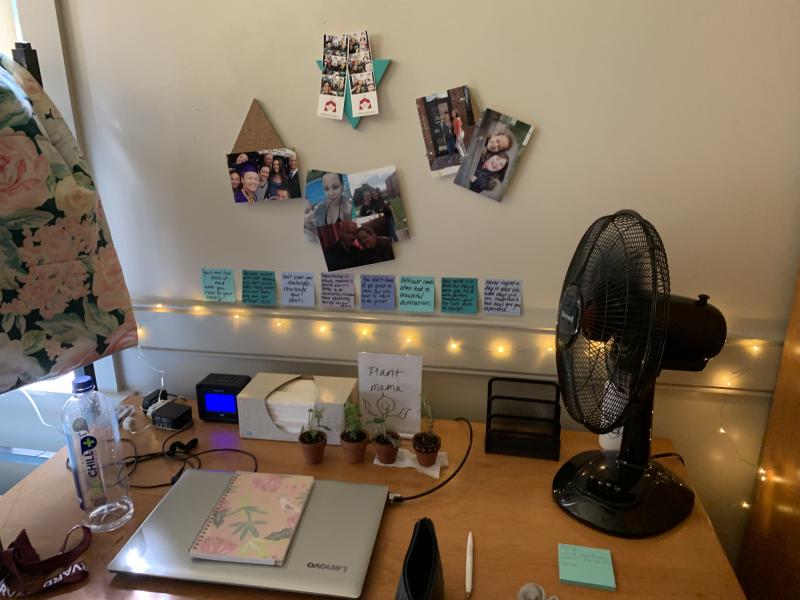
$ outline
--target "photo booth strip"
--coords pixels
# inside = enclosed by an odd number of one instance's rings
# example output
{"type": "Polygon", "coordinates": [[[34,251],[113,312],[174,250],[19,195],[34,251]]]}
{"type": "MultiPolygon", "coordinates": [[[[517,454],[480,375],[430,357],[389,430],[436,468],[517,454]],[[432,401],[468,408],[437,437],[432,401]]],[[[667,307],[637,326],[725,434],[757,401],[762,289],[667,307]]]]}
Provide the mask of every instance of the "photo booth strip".
{"type": "Polygon", "coordinates": [[[352,112],[354,117],[370,116],[379,114],[379,109],[376,89],[377,88],[373,65],[371,49],[367,30],[351,34],[350,39],[348,59],[348,70],[350,78],[351,100],[352,112]]]}
{"type": "Polygon", "coordinates": [[[345,82],[347,76],[348,38],[347,34],[328,34],[323,36],[323,53],[322,60],[323,66],[317,112],[318,117],[341,120],[344,113],[345,82]]]}

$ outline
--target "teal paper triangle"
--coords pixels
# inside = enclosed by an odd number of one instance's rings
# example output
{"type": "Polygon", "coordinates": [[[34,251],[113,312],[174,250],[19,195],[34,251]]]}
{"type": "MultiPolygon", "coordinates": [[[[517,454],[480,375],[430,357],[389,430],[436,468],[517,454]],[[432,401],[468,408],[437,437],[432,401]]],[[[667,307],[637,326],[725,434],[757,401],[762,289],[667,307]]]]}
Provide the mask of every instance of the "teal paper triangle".
{"type": "MultiPolygon", "coordinates": [[[[353,128],[357,128],[362,117],[354,117],[352,113],[350,86],[350,78],[346,77],[344,115],[353,128]]],[[[377,91],[377,89],[391,61],[390,59],[373,59],[373,67],[377,91]]],[[[317,60],[316,63],[321,72],[323,68],[323,60],[317,60]]]]}

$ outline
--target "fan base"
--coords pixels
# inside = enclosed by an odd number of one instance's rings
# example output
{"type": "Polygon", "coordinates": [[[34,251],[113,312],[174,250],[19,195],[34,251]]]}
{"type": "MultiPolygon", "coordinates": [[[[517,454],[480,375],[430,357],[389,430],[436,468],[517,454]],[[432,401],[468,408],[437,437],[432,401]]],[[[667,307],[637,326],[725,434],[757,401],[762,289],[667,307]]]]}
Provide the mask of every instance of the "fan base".
{"type": "Polygon", "coordinates": [[[629,538],[641,538],[653,536],[673,528],[684,520],[692,512],[694,493],[680,478],[658,463],[650,461],[644,469],[631,467],[618,460],[616,451],[589,451],[578,454],[561,466],[553,481],[553,496],[556,503],[566,512],[576,519],[596,529],[615,536],[629,538]]]}

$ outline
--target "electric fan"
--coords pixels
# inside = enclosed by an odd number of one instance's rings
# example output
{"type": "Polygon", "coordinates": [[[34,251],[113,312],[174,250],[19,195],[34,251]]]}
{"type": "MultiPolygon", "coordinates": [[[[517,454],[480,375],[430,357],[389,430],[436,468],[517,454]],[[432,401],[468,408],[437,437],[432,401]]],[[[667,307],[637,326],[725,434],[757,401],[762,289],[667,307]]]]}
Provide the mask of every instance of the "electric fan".
{"type": "Polygon", "coordinates": [[[670,296],[668,263],[662,242],[655,228],[635,211],[625,210],[597,219],[582,237],[570,264],[562,287],[557,326],[557,372],[568,414],[595,433],[606,433],[624,424],[620,451],[587,451],[574,456],[561,467],[553,480],[553,496],[558,505],[574,518],[609,534],[633,538],[649,537],[667,530],[682,522],[692,510],[694,493],[680,478],[650,458],[652,418],[655,381],[662,368],[699,371],[723,348],[727,327],[722,313],[708,303],[708,296],[702,294],[696,299],[670,296]]]}

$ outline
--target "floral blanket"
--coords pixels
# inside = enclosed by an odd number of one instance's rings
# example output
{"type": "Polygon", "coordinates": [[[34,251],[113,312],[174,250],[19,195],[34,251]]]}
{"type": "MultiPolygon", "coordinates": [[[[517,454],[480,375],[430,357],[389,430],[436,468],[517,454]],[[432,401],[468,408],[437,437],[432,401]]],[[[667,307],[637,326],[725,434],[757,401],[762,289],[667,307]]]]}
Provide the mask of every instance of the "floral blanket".
{"type": "Polygon", "coordinates": [[[36,380],[59,375],[138,343],[136,324],[123,274],[89,169],[74,138],[56,107],[31,75],[8,57],[0,54],[0,394],[36,380]]]}

